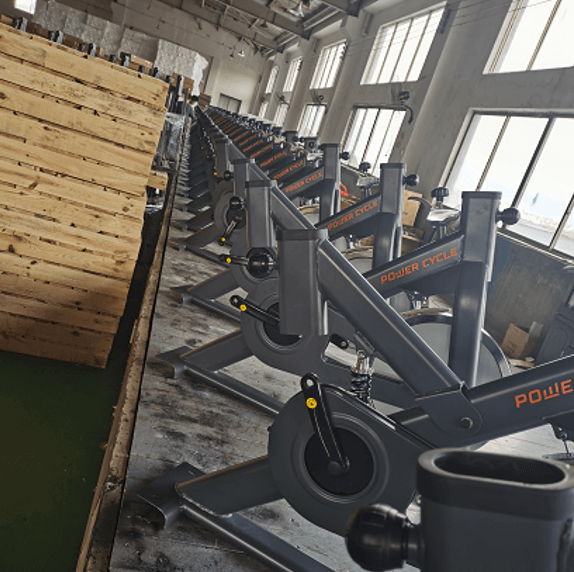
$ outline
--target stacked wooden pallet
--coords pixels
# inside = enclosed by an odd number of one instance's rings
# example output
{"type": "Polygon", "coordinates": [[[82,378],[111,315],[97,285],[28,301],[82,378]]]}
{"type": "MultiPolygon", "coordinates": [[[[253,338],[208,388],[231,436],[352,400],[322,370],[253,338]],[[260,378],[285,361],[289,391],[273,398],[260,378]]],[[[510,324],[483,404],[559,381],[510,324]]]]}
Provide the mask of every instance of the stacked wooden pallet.
{"type": "Polygon", "coordinates": [[[0,24],[0,349],[102,367],[106,362],[125,304],[140,246],[148,178],[165,116],[164,105],[168,87],[165,83],[0,24]]]}
{"type": "Polygon", "coordinates": [[[211,103],[211,96],[203,93],[202,92],[199,96],[198,105],[203,109],[207,108],[211,103]]]}

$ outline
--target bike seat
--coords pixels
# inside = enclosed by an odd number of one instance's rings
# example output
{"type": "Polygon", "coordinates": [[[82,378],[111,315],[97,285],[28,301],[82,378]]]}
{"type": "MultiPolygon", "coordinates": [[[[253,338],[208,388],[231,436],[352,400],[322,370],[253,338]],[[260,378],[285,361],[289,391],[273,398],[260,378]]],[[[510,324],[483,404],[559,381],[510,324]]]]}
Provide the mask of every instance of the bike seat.
{"type": "Polygon", "coordinates": [[[435,228],[441,227],[445,227],[449,224],[457,220],[460,216],[460,211],[446,208],[440,208],[436,209],[432,209],[427,216],[427,221],[435,228]]]}

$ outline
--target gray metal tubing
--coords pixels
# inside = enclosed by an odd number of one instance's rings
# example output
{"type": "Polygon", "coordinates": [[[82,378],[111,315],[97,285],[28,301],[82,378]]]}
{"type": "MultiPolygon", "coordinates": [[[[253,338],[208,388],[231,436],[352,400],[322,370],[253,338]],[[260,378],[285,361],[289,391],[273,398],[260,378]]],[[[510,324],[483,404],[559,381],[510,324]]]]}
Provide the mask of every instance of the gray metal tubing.
{"type": "Polygon", "coordinates": [[[318,247],[318,268],[320,285],[325,295],[351,323],[387,361],[393,369],[418,396],[460,386],[461,381],[450,369],[426,344],[420,337],[343,256],[329,241],[323,240],[318,247]]]}
{"type": "Polygon", "coordinates": [[[174,288],[174,290],[179,292],[183,297],[187,294],[197,297],[201,297],[207,299],[216,299],[237,287],[237,283],[230,270],[227,270],[201,283],[194,287],[187,287],[184,291],[174,288]]]}
{"type": "Polygon", "coordinates": [[[194,503],[183,501],[175,492],[174,485],[193,475],[202,476],[202,472],[185,462],[155,481],[140,494],[140,498],[157,508],[164,517],[165,526],[169,526],[175,522],[181,513],[201,526],[209,530],[278,572],[334,572],[333,570],[316,561],[288,543],[245,518],[236,514],[229,516],[218,516],[207,512],[194,503]]]}
{"type": "Polygon", "coordinates": [[[223,538],[271,568],[280,572],[334,572],[333,570],[306,555],[298,549],[287,543],[277,536],[270,533],[246,519],[235,515],[227,518],[210,515],[189,503],[183,505],[182,510],[186,516],[223,538]]]}
{"type": "Polygon", "coordinates": [[[210,511],[219,514],[227,514],[281,499],[283,496],[277,487],[270,469],[268,456],[264,456],[244,463],[175,485],[176,492],[185,500],[197,504],[210,511]]]}
{"type": "Polygon", "coordinates": [[[470,387],[475,386],[484,319],[486,306],[488,266],[483,263],[463,262],[460,268],[459,282],[455,293],[449,355],[449,367],[470,387]]]}
{"type": "Polygon", "coordinates": [[[247,358],[252,354],[245,342],[241,331],[238,330],[207,344],[189,353],[189,355],[182,355],[180,358],[185,360],[187,364],[194,364],[206,370],[216,371],[230,365],[247,358]]]}
{"type": "Polygon", "coordinates": [[[315,229],[315,227],[308,219],[304,217],[291,201],[287,197],[283,192],[278,189],[276,185],[271,186],[271,212],[273,219],[279,228],[284,229],[315,229]]]}
{"type": "Polygon", "coordinates": [[[574,368],[574,356],[569,356],[552,362],[466,390],[465,395],[480,414],[483,422],[480,431],[466,437],[460,434],[452,436],[440,430],[437,426],[421,408],[414,408],[398,412],[391,415],[394,420],[424,438],[435,446],[454,446],[461,447],[490,440],[536,427],[546,423],[552,423],[552,419],[574,410],[574,384],[571,379],[574,368]],[[549,394],[555,397],[548,398],[549,394]]]}
{"type": "Polygon", "coordinates": [[[221,372],[213,372],[196,365],[188,363],[184,358],[185,371],[207,383],[221,390],[235,398],[256,408],[265,413],[275,416],[280,412],[284,405],[284,403],[240,381],[233,377],[221,372]]]}
{"type": "Polygon", "coordinates": [[[187,247],[188,246],[202,247],[207,245],[218,240],[221,236],[221,232],[217,229],[215,225],[210,225],[180,242],[187,247]]]}

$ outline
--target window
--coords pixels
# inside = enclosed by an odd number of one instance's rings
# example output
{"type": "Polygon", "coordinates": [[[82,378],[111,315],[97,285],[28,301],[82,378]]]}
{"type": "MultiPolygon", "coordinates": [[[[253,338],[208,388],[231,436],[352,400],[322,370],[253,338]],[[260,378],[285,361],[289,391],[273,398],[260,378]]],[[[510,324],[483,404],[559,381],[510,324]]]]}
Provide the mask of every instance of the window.
{"type": "Polygon", "coordinates": [[[447,202],[455,206],[459,205],[462,191],[471,190],[502,191],[502,208],[515,205],[521,212],[521,222],[508,228],[509,233],[518,235],[540,246],[574,256],[574,218],[569,216],[574,204],[574,164],[572,160],[571,143],[574,133],[574,117],[561,116],[549,114],[545,116],[476,113],[472,120],[447,182],[451,195],[447,202]]]}
{"type": "Polygon", "coordinates": [[[278,106],[273,122],[274,124],[282,126],[284,122],[287,112],[289,108],[289,104],[287,103],[282,103],[278,106]]]}
{"type": "Polygon", "coordinates": [[[36,4],[36,0],[14,0],[14,8],[31,14],[35,14],[36,4]]]}
{"type": "Polygon", "coordinates": [[[313,137],[318,135],[322,120],[326,110],[326,106],[317,104],[308,104],[305,108],[299,125],[298,134],[301,137],[313,137]]]}
{"type": "Polygon", "coordinates": [[[574,3],[570,0],[515,0],[511,6],[499,40],[491,57],[486,73],[500,73],[566,67],[574,66],[574,36],[571,32],[574,28],[574,3]]]}
{"type": "Polygon", "coordinates": [[[272,92],[274,88],[277,77],[279,70],[279,66],[274,66],[271,71],[270,74],[265,91],[265,94],[268,94],[272,92]]]}
{"type": "Polygon", "coordinates": [[[268,107],[269,103],[267,101],[263,101],[261,104],[258,115],[258,117],[263,118],[265,117],[268,107]]]}
{"type": "Polygon", "coordinates": [[[353,110],[343,145],[343,150],[350,153],[349,165],[357,167],[364,162],[371,163],[371,173],[378,172],[379,164],[387,162],[395,143],[405,112],[386,108],[372,107],[360,107],[353,110]]]}
{"type": "Polygon", "coordinates": [[[333,87],[337,74],[345,52],[346,45],[345,40],[322,49],[320,55],[309,89],[324,89],[333,87]]]}
{"type": "Polygon", "coordinates": [[[360,84],[381,84],[386,83],[418,80],[443,13],[442,7],[421,15],[392,24],[381,26],[378,31],[360,84]]]}
{"type": "Polygon", "coordinates": [[[292,92],[294,88],[299,72],[301,68],[303,58],[299,57],[291,61],[289,67],[283,90],[284,93],[292,92]]]}

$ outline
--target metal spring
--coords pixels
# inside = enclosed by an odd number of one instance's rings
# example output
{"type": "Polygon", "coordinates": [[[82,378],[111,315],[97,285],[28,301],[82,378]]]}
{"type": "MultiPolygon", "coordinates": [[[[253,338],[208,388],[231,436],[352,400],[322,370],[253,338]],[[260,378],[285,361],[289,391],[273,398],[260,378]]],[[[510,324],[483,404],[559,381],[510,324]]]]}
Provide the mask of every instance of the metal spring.
{"type": "Polygon", "coordinates": [[[370,373],[360,373],[352,371],[351,374],[351,387],[350,391],[360,400],[372,406],[373,402],[370,395],[372,383],[372,377],[370,373]]]}

